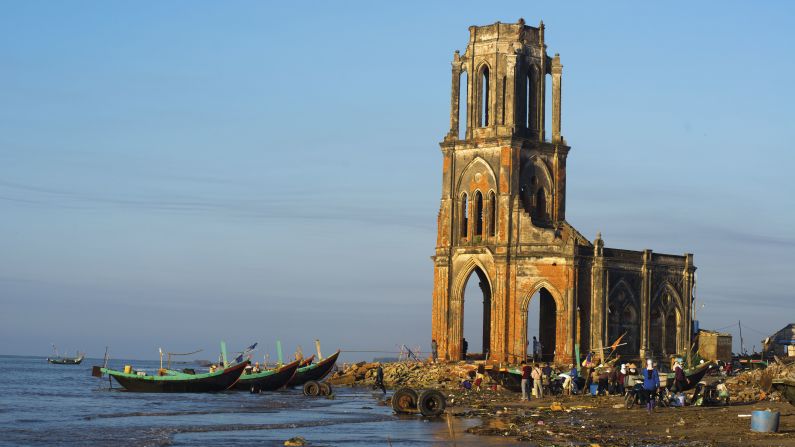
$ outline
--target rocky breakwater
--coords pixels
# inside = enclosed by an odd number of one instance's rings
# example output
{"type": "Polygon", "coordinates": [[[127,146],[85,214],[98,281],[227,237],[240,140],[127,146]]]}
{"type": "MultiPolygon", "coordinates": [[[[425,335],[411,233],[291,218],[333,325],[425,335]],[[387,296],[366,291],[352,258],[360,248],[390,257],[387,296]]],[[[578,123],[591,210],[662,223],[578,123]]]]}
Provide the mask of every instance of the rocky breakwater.
{"type": "Polygon", "coordinates": [[[347,386],[374,386],[378,366],[382,367],[384,375],[384,383],[387,388],[395,389],[400,387],[446,389],[457,389],[462,380],[468,377],[471,372],[476,370],[476,365],[462,363],[424,363],[407,361],[385,363],[373,362],[369,363],[365,362],[343,365],[343,368],[330,377],[329,381],[332,385],[347,386]]]}

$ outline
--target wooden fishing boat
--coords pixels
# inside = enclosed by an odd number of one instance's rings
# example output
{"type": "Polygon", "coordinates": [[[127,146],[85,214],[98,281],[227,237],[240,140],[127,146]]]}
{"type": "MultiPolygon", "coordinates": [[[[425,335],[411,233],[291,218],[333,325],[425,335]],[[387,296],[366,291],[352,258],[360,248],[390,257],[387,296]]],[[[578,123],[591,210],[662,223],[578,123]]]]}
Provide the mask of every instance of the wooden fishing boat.
{"type": "Polygon", "coordinates": [[[54,356],[47,358],[48,363],[52,364],[69,365],[79,365],[83,361],[85,354],[78,351],[75,357],[69,357],[64,355],[60,355],[57,348],[55,344],[52,345],[54,356]]]}
{"type": "Polygon", "coordinates": [[[84,354],[80,353],[77,357],[67,357],[63,356],[53,357],[48,357],[47,361],[52,364],[69,365],[78,365],[82,362],[84,358],[84,354]]]}
{"type": "Polygon", "coordinates": [[[136,372],[125,372],[97,366],[93,368],[92,375],[99,377],[106,373],[113,378],[128,391],[139,392],[191,393],[224,391],[233,386],[239,379],[249,362],[245,361],[211,373],[191,374],[174,371],[163,371],[163,375],[142,375],[136,372]]]}
{"type": "MultiPolygon", "coordinates": [[[[708,362],[689,370],[685,370],[685,375],[688,380],[682,386],[681,391],[688,391],[694,388],[701,381],[708,371],[716,365],[714,362],[708,362]]],[[[670,390],[673,386],[675,377],[675,373],[671,372],[672,373],[664,373],[660,374],[661,384],[663,384],[663,379],[665,379],[664,386],[670,390]]],[[[642,374],[643,369],[639,370],[642,374]]]]}
{"type": "Polygon", "coordinates": [[[521,392],[521,382],[522,374],[521,369],[517,368],[507,367],[500,368],[492,366],[486,366],[486,372],[489,376],[492,382],[495,382],[507,390],[515,392],[521,392]]]}
{"type": "Polygon", "coordinates": [[[272,391],[285,387],[295,374],[301,362],[299,359],[293,362],[280,367],[255,373],[243,374],[234,386],[234,389],[243,390],[247,390],[255,392],[262,391],[272,391]]]}
{"type": "Polygon", "coordinates": [[[772,386],[775,390],[780,392],[783,398],[789,402],[790,404],[795,405],[795,380],[785,379],[774,379],[772,382],[772,386]]]}
{"type": "Polygon", "coordinates": [[[288,382],[287,386],[290,387],[301,386],[309,381],[319,381],[326,377],[333,368],[340,353],[339,350],[332,355],[316,363],[301,367],[298,368],[292,379],[288,382]]]}
{"type": "Polygon", "coordinates": [[[313,361],[315,356],[313,355],[310,356],[310,357],[302,359],[300,362],[299,368],[302,367],[308,366],[308,365],[312,364],[313,361]]]}

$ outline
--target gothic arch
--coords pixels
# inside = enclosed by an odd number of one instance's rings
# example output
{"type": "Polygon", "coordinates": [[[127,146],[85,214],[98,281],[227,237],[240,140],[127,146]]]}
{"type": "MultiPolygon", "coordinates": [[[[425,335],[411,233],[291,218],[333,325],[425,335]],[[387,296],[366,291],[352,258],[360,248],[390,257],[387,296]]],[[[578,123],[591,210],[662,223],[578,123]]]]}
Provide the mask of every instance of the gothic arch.
{"type": "Polygon", "coordinates": [[[476,70],[477,75],[474,85],[476,88],[474,92],[474,100],[473,102],[476,106],[476,121],[477,127],[487,127],[493,125],[494,117],[494,111],[492,93],[494,73],[487,61],[481,61],[476,70]]]}
{"type": "Polygon", "coordinates": [[[494,171],[486,160],[479,156],[476,156],[471,160],[461,172],[456,182],[456,192],[466,191],[469,192],[469,187],[464,188],[464,182],[471,173],[476,167],[478,165],[485,167],[489,189],[497,190],[496,176],[494,171]]]}
{"type": "MultiPolygon", "coordinates": [[[[460,355],[460,343],[463,338],[465,288],[470,277],[473,273],[477,274],[479,279],[486,282],[488,286],[489,293],[493,295],[493,268],[489,269],[487,265],[493,267],[493,260],[490,256],[485,262],[476,255],[468,258],[460,268],[453,280],[449,305],[449,346],[451,359],[457,359],[460,355]]],[[[493,302],[489,296],[488,307],[484,306],[484,319],[483,334],[484,342],[483,351],[490,350],[491,329],[491,309],[493,302]]]]}
{"type": "MultiPolygon", "coordinates": [[[[540,327],[540,341],[547,344],[544,348],[544,355],[550,355],[555,352],[556,360],[561,351],[558,348],[564,349],[567,335],[565,324],[567,316],[567,309],[565,299],[558,289],[553,286],[546,280],[543,279],[538,281],[522,296],[520,304],[520,324],[514,356],[521,357],[528,345],[528,309],[533,296],[545,289],[555,304],[553,321],[551,324],[549,335],[553,337],[553,342],[550,344],[548,339],[544,338],[545,331],[540,327]]],[[[542,308],[540,318],[544,312],[542,308]]],[[[539,300],[543,297],[539,295],[539,300]]]]}
{"type": "MultiPolygon", "coordinates": [[[[489,287],[493,288],[490,271],[478,257],[472,255],[465,263],[459,271],[453,282],[452,289],[453,293],[451,297],[451,301],[463,301],[464,290],[468,278],[478,268],[483,272],[489,284],[489,287]]],[[[492,260],[489,260],[488,264],[492,264],[492,260]]]]}
{"type": "Polygon", "coordinates": [[[672,298],[674,302],[672,304],[682,313],[684,309],[683,304],[681,297],[679,293],[676,289],[670,282],[666,280],[661,284],[658,287],[654,295],[651,304],[652,309],[656,305],[661,305],[660,300],[663,294],[667,291],[672,298]]]}
{"type": "Polygon", "coordinates": [[[650,338],[649,343],[652,348],[656,347],[658,351],[653,354],[660,354],[669,355],[677,353],[686,348],[684,340],[686,336],[682,321],[684,310],[683,303],[680,295],[674,286],[667,279],[658,286],[651,302],[650,311],[650,338]],[[662,296],[671,296],[671,301],[663,302],[662,296]],[[656,313],[657,319],[651,318],[656,313]],[[660,340],[654,340],[657,336],[660,340]],[[669,352],[672,348],[674,352],[669,352]]]}
{"type": "Polygon", "coordinates": [[[544,160],[536,154],[529,158],[528,166],[538,166],[544,175],[546,183],[551,188],[554,183],[552,174],[544,160]]]}
{"type": "Polygon", "coordinates": [[[633,303],[636,301],[635,294],[632,289],[623,277],[612,287],[608,294],[608,297],[612,296],[621,289],[628,293],[630,298],[633,303]]]}
{"type": "Polygon", "coordinates": [[[560,292],[546,280],[538,280],[530,290],[532,291],[524,295],[520,304],[520,309],[522,312],[526,312],[533,295],[538,292],[543,288],[549,291],[555,301],[558,312],[565,311],[565,302],[560,292]]]}

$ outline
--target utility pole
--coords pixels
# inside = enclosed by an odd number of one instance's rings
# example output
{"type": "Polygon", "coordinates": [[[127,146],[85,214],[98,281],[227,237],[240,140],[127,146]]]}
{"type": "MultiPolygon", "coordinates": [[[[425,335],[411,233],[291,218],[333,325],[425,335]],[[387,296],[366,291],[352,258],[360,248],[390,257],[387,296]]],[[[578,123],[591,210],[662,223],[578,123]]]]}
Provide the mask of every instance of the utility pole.
{"type": "Polygon", "coordinates": [[[738,320],[739,332],[741,345],[741,349],[740,353],[741,355],[745,355],[745,352],[743,342],[742,331],[741,322],[742,321],[738,320]]]}

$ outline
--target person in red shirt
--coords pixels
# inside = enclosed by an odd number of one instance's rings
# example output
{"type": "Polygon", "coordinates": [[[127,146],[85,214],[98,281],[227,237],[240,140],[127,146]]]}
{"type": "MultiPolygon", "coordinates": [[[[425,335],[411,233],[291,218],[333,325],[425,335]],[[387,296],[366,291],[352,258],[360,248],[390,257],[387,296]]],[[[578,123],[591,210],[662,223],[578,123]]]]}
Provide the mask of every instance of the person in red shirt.
{"type": "Polygon", "coordinates": [[[529,392],[532,369],[530,365],[526,364],[526,361],[521,361],[522,369],[522,378],[521,382],[522,396],[521,400],[525,401],[528,400],[528,396],[529,392]]]}

